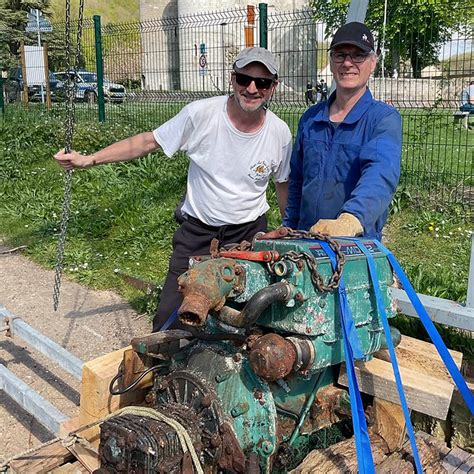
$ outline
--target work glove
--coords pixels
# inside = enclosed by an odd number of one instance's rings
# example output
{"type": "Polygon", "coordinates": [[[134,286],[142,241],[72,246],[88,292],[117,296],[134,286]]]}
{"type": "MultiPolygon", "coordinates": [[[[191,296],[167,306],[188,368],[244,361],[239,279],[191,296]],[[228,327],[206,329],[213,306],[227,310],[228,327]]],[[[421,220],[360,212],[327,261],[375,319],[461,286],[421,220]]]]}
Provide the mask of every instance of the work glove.
{"type": "Polygon", "coordinates": [[[314,224],[310,229],[310,232],[333,236],[344,236],[351,237],[363,234],[363,227],[358,218],[351,214],[347,213],[341,213],[337,219],[321,219],[314,224]]]}

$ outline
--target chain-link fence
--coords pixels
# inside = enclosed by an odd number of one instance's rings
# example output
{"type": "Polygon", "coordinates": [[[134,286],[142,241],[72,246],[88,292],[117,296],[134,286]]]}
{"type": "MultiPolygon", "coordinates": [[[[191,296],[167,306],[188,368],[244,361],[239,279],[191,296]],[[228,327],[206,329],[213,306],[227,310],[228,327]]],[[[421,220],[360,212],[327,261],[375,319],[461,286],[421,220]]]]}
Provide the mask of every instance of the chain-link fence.
{"type": "MultiPolygon", "coordinates": [[[[98,120],[101,106],[107,121],[128,121],[144,131],[155,128],[173,115],[186,103],[200,98],[229,92],[229,78],[234,59],[241,49],[250,45],[266,45],[277,57],[281,82],[272,100],[271,108],[288,123],[294,134],[300,116],[307,107],[326,98],[331,89],[332,81],[327,52],[329,43],[324,24],[315,22],[313,13],[308,10],[266,13],[253,7],[243,9],[137,21],[128,23],[102,25],[98,31],[98,20],[85,19],[81,53],[81,70],[77,72],[76,110],[77,120],[98,120]],[[97,86],[97,50],[102,52],[104,105],[100,102],[97,86]]],[[[474,202],[473,137],[474,115],[460,110],[462,92],[474,78],[472,26],[460,27],[441,36],[427,18],[419,20],[430,24],[421,36],[411,18],[403,22],[389,17],[375,33],[379,56],[379,64],[369,84],[375,98],[391,103],[403,115],[403,170],[402,183],[415,192],[428,192],[436,202],[461,202],[470,211],[474,202]],[[398,21],[397,32],[389,38],[383,35],[392,22],[398,21]]],[[[42,35],[49,44],[50,79],[53,109],[61,110],[65,106],[61,94],[68,75],[64,65],[64,25],[54,25],[54,33],[42,35]]],[[[17,75],[21,68],[19,63],[14,77],[10,76],[5,85],[7,108],[28,93],[32,112],[41,106],[41,91],[36,85],[26,89],[17,75]]],[[[472,14],[466,7],[465,18],[472,14]]]]}

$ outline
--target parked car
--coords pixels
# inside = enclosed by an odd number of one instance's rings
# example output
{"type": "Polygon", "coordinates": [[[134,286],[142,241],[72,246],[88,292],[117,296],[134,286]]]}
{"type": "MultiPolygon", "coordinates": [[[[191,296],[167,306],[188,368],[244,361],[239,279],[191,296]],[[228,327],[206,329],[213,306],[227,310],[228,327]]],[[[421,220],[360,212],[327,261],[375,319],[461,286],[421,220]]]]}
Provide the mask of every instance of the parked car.
{"type": "MultiPolygon", "coordinates": [[[[73,77],[76,82],[76,100],[91,103],[96,103],[98,93],[97,82],[97,77],[96,73],[83,70],[77,70],[79,71],[62,72],[54,73],[57,79],[65,83],[68,79],[68,75],[73,77]]],[[[117,103],[121,103],[125,100],[126,92],[125,88],[122,84],[117,84],[109,80],[104,78],[103,83],[103,87],[104,97],[106,101],[117,103]]]]}
{"type": "MultiPolygon", "coordinates": [[[[11,70],[5,85],[6,94],[8,102],[12,102],[20,99],[23,88],[23,80],[21,67],[18,67],[11,70]]],[[[51,94],[51,99],[56,101],[62,99],[64,96],[64,83],[49,70],[49,86],[51,94]]],[[[41,87],[39,84],[31,85],[28,84],[28,97],[30,101],[41,101],[41,87]]],[[[42,88],[45,95],[45,87],[42,88]]]]}

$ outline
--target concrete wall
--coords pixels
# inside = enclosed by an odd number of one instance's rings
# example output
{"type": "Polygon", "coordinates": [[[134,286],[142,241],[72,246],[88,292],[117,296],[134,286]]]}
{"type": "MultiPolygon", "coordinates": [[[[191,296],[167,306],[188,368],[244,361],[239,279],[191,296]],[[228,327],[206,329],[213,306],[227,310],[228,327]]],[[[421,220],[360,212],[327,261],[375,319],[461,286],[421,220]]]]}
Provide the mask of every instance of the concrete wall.
{"type": "MultiPolygon", "coordinates": [[[[246,6],[250,4],[255,6],[257,13],[259,4],[241,0],[163,0],[159,1],[141,0],[140,5],[140,17],[145,26],[142,44],[144,58],[143,65],[144,87],[149,90],[226,91],[228,87],[229,75],[236,55],[245,46],[246,6]],[[201,53],[200,44],[205,44],[205,57],[206,67],[202,68],[200,64],[201,53]],[[179,18],[175,25],[169,26],[170,20],[158,26],[163,18],[170,17],[179,18]]],[[[303,44],[312,43],[314,38],[313,28],[288,26],[269,36],[269,49],[276,50],[289,44],[295,53],[288,57],[282,56],[282,66],[288,79],[300,75],[301,86],[307,79],[307,73],[295,74],[295,70],[302,67],[309,70],[314,70],[313,55],[297,52],[309,49],[303,44]]],[[[269,15],[278,11],[292,11],[303,8],[308,5],[308,0],[283,0],[267,6],[269,15]]],[[[258,44],[258,20],[254,26],[254,44],[258,44]]]]}
{"type": "Polygon", "coordinates": [[[369,82],[369,86],[374,95],[377,99],[390,102],[397,107],[415,108],[424,107],[432,107],[437,104],[440,107],[459,107],[461,90],[466,86],[466,79],[461,78],[445,79],[440,79],[387,78],[383,81],[382,78],[371,78],[369,82]]]}
{"type": "Polygon", "coordinates": [[[141,38],[142,42],[142,88],[149,90],[175,90],[180,88],[179,65],[179,39],[176,28],[177,21],[163,21],[162,18],[178,18],[178,0],[165,0],[159,1],[141,0],[140,5],[140,18],[142,22],[141,38]]]}

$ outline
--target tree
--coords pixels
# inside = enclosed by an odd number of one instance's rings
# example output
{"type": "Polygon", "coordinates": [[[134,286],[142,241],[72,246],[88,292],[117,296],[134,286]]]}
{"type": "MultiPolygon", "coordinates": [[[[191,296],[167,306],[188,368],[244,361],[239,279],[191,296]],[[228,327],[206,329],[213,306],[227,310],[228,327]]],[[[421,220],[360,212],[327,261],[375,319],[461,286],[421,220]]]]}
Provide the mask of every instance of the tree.
{"type": "MultiPolygon", "coordinates": [[[[406,60],[410,62],[414,77],[421,77],[421,70],[425,67],[438,62],[437,56],[442,45],[452,37],[453,33],[462,31],[471,23],[473,15],[469,0],[387,0],[387,22],[385,30],[385,47],[389,52],[388,57],[393,69],[398,67],[399,60],[406,60]]],[[[311,0],[310,5],[314,13],[315,20],[326,22],[326,36],[330,36],[339,26],[343,24],[350,4],[350,0],[311,0]]],[[[370,0],[365,23],[377,36],[377,50],[381,49],[384,13],[384,0],[370,0]]]]}
{"type": "MultiPolygon", "coordinates": [[[[27,21],[27,13],[31,9],[37,9],[41,11],[46,18],[50,17],[49,9],[50,5],[50,0],[0,0],[0,66],[5,67],[9,67],[18,64],[19,50],[22,39],[27,44],[36,44],[36,33],[26,33],[25,29],[27,21]]],[[[49,33],[46,37],[51,35],[49,33]]]]}

